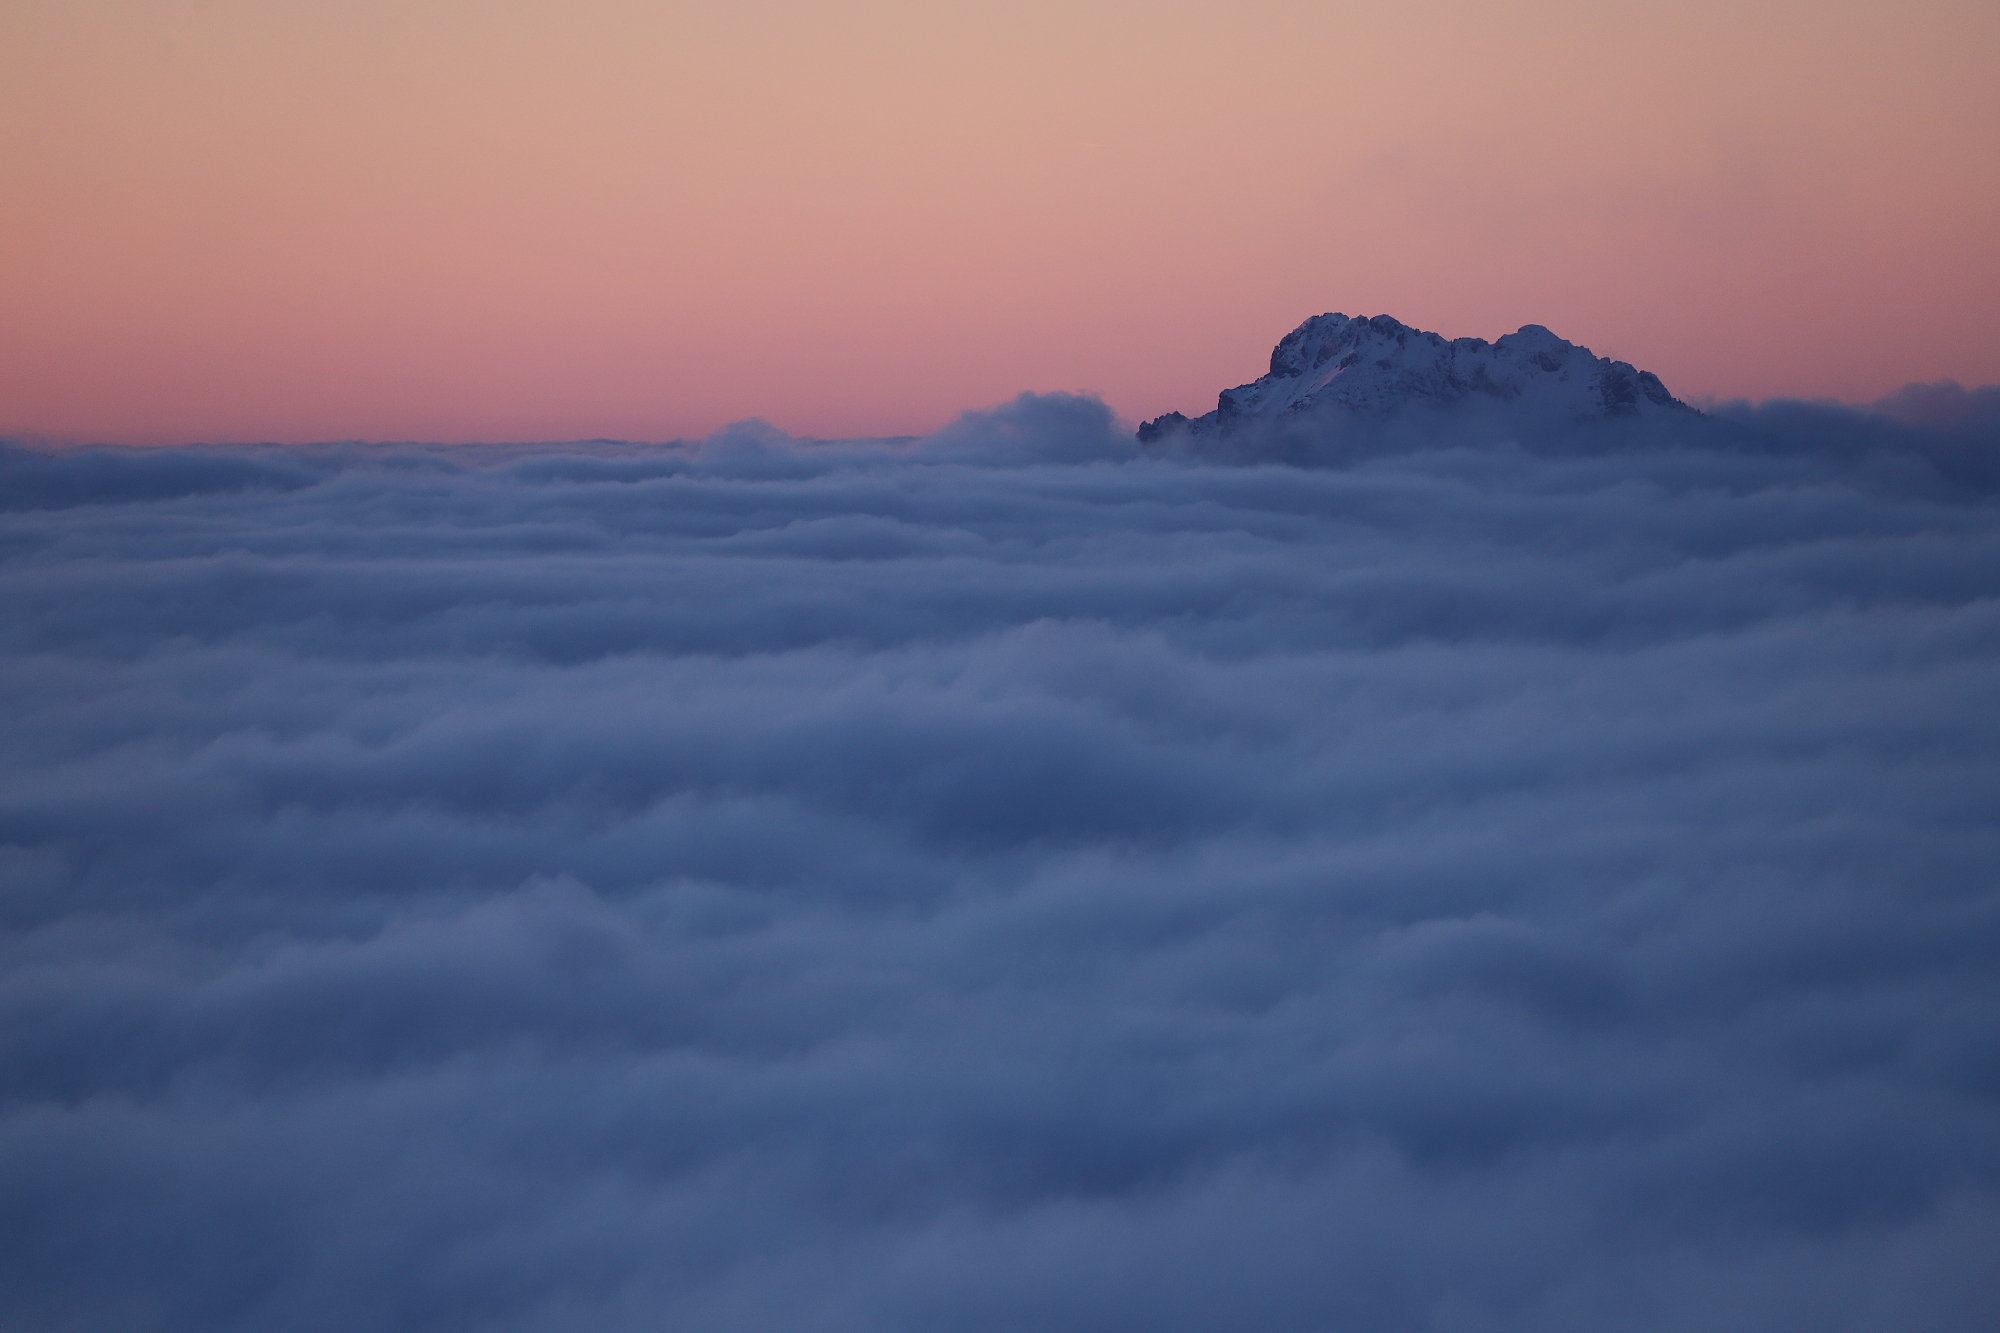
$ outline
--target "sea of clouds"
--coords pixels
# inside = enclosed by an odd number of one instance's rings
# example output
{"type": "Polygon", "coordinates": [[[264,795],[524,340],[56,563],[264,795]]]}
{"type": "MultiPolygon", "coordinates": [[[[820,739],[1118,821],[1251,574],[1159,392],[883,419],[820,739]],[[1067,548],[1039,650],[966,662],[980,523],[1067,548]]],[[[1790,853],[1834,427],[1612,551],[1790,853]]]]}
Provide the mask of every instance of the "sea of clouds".
{"type": "Polygon", "coordinates": [[[1986,1330],[2000,1294],[2000,390],[1913,389],[1872,412],[1783,403],[1625,433],[1436,418],[1142,449],[1094,400],[1030,396],[921,440],[823,445],[750,424],[668,447],[0,450],[0,1327],[24,1330],[665,1330],[681,1333],[1386,1333],[1986,1330]]]}

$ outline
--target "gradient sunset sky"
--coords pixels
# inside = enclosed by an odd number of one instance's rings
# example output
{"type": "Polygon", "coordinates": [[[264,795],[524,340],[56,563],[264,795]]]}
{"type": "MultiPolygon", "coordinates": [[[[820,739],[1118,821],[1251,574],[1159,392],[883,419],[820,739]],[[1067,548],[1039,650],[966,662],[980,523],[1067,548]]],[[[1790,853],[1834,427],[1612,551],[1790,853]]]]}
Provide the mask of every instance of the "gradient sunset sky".
{"type": "Polygon", "coordinates": [[[1025,390],[1093,390],[1128,418],[1211,407],[1216,390],[1260,374],[1273,341],[1309,314],[1387,314],[1446,335],[1495,337],[1529,321],[1658,373],[1684,398],[1818,396],[1866,402],[1912,380],[2000,381],[2000,13],[1992,0],[1639,5],[1438,0],[1396,3],[812,0],[652,3],[628,0],[0,0],[0,432],[126,442],[674,438],[754,414],[800,435],[912,433],[1025,390]]]}

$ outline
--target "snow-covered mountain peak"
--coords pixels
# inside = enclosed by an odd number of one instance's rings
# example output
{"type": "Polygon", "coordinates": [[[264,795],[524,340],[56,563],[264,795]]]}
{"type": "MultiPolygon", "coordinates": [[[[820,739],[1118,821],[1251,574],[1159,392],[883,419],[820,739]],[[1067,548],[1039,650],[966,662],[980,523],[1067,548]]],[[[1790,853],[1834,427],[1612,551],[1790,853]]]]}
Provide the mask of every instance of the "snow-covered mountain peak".
{"type": "Polygon", "coordinates": [[[1331,313],[1306,320],[1276,344],[1266,376],[1220,393],[1217,410],[1193,420],[1174,412],[1141,426],[1140,439],[1151,440],[1182,429],[1203,436],[1311,411],[1342,411],[1368,417],[1384,417],[1412,405],[1444,406],[1483,399],[1567,419],[1649,416],[1664,413],[1697,415],[1669,393],[1656,375],[1596,355],[1533,323],[1491,342],[1477,338],[1450,339],[1404,325],[1386,314],[1370,318],[1331,313]]]}

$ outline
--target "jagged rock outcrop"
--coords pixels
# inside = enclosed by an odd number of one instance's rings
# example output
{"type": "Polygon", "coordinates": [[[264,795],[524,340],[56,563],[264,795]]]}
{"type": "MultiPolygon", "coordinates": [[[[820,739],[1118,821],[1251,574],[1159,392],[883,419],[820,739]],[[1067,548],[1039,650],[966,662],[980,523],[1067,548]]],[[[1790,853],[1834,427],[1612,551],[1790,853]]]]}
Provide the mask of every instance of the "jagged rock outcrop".
{"type": "Polygon", "coordinates": [[[1198,436],[1225,434],[1249,425],[1316,411],[1340,411],[1372,418],[1383,418],[1412,405],[1446,406],[1480,400],[1515,405],[1544,416],[1572,420],[1698,413],[1672,396],[1656,375],[1598,356],[1534,324],[1491,342],[1477,338],[1450,339],[1409,327],[1388,316],[1350,317],[1335,313],[1310,318],[1285,337],[1272,352],[1270,372],[1254,382],[1221,392],[1216,411],[1194,419],[1172,412],[1141,425],[1138,438],[1145,443],[1182,431],[1198,436]]]}

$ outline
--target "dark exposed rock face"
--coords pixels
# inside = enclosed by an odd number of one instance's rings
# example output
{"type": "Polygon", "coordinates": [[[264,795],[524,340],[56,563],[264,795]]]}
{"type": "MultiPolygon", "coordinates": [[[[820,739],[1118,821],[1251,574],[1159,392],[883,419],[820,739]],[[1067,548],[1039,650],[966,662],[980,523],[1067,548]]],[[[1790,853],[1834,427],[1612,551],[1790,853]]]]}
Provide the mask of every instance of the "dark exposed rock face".
{"type": "Polygon", "coordinates": [[[1195,419],[1171,412],[1139,427],[1139,440],[1148,443],[1178,432],[1207,436],[1304,412],[1331,409],[1379,419],[1412,405],[1445,406],[1481,398],[1574,420],[1673,414],[1700,415],[1672,396],[1657,376],[1626,363],[1603,359],[1535,324],[1491,342],[1477,338],[1451,339],[1409,327],[1388,316],[1350,317],[1335,313],[1310,318],[1284,337],[1272,352],[1269,372],[1258,380],[1221,392],[1216,411],[1195,419]]]}

